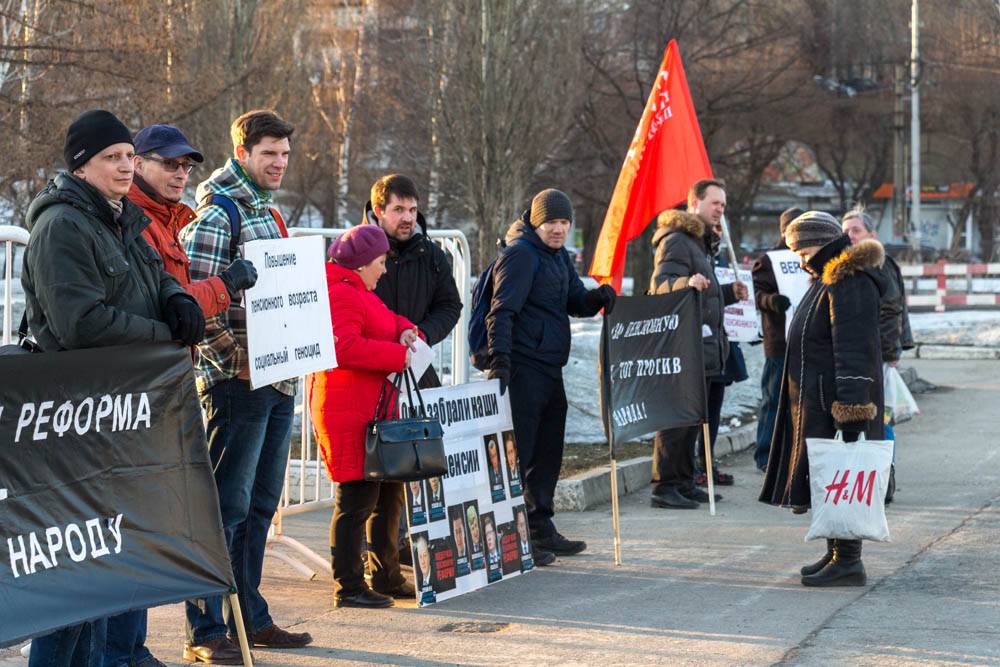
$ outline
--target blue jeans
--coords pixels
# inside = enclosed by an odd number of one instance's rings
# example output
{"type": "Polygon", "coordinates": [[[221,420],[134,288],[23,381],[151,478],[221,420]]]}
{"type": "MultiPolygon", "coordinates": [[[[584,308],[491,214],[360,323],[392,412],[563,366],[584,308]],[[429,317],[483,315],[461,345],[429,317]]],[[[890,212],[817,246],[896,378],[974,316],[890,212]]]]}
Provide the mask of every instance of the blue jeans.
{"type": "Polygon", "coordinates": [[[107,627],[107,618],[66,628],[45,636],[34,639],[31,644],[29,667],[102,667],[107,627]]]}
{"type": "Polygon", "coordinates": [[[784,362],[782,358],[765,358],[761,379],[761,399],[756,438],[756,447],[754,456],[757,467],[763,470],[767,466],[778,406],[784,362]]]}
{"type": "MultiPolygon", "coordinates": [[[[252,391],[248,381],[232,379],[216,384],[201,397],[207,420],[208,447],[218,489],[222,522],[247,632],[251,634],[273,624],[267,603],[259,592],[267,534],[280,499],[289,449],[295,399],[268,386],[252,391]]],[[[227,635],[237,635],[229,606],[221,596],[190,601],[186,605],[188,643],[199,645],[227,635]]]]}
{"type": "Polygon", "coordinates": [[[128,667],[132,665],[137,665],[150,658],[151,654],[145,644],[147,629],[148,612],[144,609],[122,613],[107,620],[107,641],[104,652],[103,667],[128,667]]]}

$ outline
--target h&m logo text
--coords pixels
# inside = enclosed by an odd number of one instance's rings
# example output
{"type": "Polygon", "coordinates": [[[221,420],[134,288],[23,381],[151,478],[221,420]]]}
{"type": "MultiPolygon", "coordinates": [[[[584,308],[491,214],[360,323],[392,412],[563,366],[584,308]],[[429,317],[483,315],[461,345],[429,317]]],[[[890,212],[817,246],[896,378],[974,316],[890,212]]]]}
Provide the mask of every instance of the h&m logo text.
{"type": "Polygon", "coordinates": [[[864,502],[867,506],[871,506],[876,476],[876,471],[858,471],[851,486],[850,481],[851,469],[845,469],[842,474],[840,470],[836,471],[830,484],[825,487],[827,493],[823,503],[831,502],[837,506],[843,500],[847,504],[864,502]]]}

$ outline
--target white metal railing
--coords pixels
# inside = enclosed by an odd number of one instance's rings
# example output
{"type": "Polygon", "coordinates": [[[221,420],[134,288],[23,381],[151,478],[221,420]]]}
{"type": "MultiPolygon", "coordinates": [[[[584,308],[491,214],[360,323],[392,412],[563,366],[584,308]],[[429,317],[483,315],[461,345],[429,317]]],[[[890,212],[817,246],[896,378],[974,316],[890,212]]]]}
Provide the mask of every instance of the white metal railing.
{"type": "MultiPolygon", "coordinates": [[[[334,506],[335,484],[328,479],[323,461],[313,438],[309,406],[308,378],[301,377],[301,398],[294,411],[300,415],[301,431],[297,458],[290,452],[281,499],[274,520],[270,541],[285,545],[295,550],[319,569],[327,569],[330,563],[316,554],[303,544],[283,534],[282,524],[285,517],[334,506]]],[[[455,385],[467,382],[469,375],[469,356],[466,336],[471,294],[471,258],[467,239],[462,232],[455,230],[430,230],[427,236],[445,250],[451,260],[453,273],[463,304],[459,321],[449,336],[435,347],[437,358],[436,368],[441,370],[442,383],[455,385]]],[[[318,235],[330,239],[340,236],[347,229],[311,228],[289,228],[290,236],[318,235]]],[[[289,556],[271,549],[266,553],[281,560],[311,579],[316,574],[311,568],[289,556]]]]}
{"type": "Polygon", "coordinates": [[[2,338],[2,344],[6,345],[11,342],[13,334],[13,282],[14,244],[28,245],[29,233],[25,228],[9,225],[0,225],[0,242],[4,242],[5,259],[4,282],[4,308],[2,338]]]}

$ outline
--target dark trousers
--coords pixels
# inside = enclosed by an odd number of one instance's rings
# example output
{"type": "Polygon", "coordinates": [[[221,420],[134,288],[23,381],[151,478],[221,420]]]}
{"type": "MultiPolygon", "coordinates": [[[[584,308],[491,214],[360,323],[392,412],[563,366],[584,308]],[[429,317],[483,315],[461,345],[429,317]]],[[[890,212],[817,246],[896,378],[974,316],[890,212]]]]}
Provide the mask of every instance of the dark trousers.
{"type": "Polygon", "coordinates": [[[694,487],[694,451],[702,429],[701,425],[659,431],[655,434],[653,451],[652,474],[653,493],[662,493],[672,489],[690,489],[694,487]]]}
{"type": "Polygon", "coordinates": [[[783,358],[765,358],[761,379],[761,398],[756,437],[756,447],[754,457],[757,467],[764,470],[767,466],[778,406],[784,362],[783,358]]]}
{"type": "MultiPolygon", "coordinates": [[[[65,628],[50,634],[34,639],[31,644],[29,667],[102,667],[106,636],[107,619],[95,621],[65,628]]],[[[21,610],[26,612],[31,610],[21,610]]]]}
{"type": "Polygon", "coordinates": [[[145,609],[123,613],[108,619],[107,632],[107,640],[104,653],[103,667],[126,667],[139,664],[151,657],[151,653],[145,645],[147,631],[148,613],[145,609]]]}
{"type": "Polygon", "coordinates": [[[330,527],[330,541],[335,594],[345,596],[357,595],[365,590],[364,541],[367,536],[368,548],[368,562],[372,577],[372,587],[379,592],[388,592],[406,583],[399,566],[398,535],[403,505],[403,484],[396,482],[373,482],[360,480],[338,483],[336,491],[334,511],[330,527]]]}
{"type": "MultiPolygon", "coordinates": [[[[253,633],[273,625],[266,602],[259,591],[267,535],[280,498],[287,461],[295,400],[269,386],[252,391],[248,381],[233,379],[216,384],[201,397],[207,420],[208,447],[218,489],[222,522],[247,632],[253,633]]],[[[236,629],[227,604],[224,608],[222,596],[187,602],[187,641],[197,645],[227,635],[236,636],[236,629]]]]}
{"type": "Polygon", "coordinates": [[[509,390],[516,444],[524,488],[524,497],[531,533],[537,537],[549,537],[557,531],[553,522],[555,488],[560,475],[564,444],[567,403],[561,371],[553,368],[551,374],[523,364],[513,366],[509,390]]]}
{"type": "MultiPolygon", "coordinates": [[[[714,448],[718,435],[721,418],[721,411],[724,399],[726,386],[723,382],[710,380],[706,382],[708,418],[710,439],[710,452],[714,460],[714,448]]],[[[695,453],[698,460],[702,462],[702,467],[707,470],[704,460],[704,447],[703,438],[704,432],[701,428],[695,453]]]]}

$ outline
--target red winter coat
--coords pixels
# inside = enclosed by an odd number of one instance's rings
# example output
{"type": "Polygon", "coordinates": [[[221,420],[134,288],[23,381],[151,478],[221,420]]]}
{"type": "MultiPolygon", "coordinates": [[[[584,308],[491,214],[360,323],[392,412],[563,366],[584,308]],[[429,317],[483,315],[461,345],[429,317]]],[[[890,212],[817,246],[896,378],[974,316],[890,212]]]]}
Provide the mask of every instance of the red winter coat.
{"type": "Polygon", "coordinates": [[[310,375],[310,410],[316,437],[330,477],[335,482],[363,480],[365,430],[374,415],[380,390],[387,373],[402,371],[405,365],[406,347],[398,342],[401,334],[415,326],[405,318],[390,311],[374,292],[368,291],[357,272],[327,262],[327,277],[333,329],[337,338],[336,349],[338,368],[310,375]]]}

